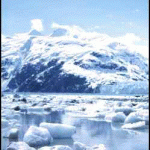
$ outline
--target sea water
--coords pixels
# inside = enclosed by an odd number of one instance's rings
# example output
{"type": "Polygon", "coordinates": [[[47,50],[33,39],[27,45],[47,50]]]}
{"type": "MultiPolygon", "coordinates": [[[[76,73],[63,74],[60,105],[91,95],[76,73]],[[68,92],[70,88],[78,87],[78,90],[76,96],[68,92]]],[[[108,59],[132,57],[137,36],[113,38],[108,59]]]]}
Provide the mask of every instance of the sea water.
{"type": "MultiPolygon", "coordinates": [[[[148,137],[149,135],[148,128],[143,130],[138,131],[134,130],[125,130],[121,128],[121,124],[112,124],[111,122],[107,122],[103,120],[99,119],[90,118],[74,117],[67,113],[57,112],[59,111],[55,111],[49,114],[20,114],[20,123],[22,126],[20,131],[19,132],[19,137],[17,141],[22,141],[24,135],[28,128],[32,125],[38,126],[42,122],[47,122],[71,124],[75,126],[76,126],[76,133],[69,139],[54,139],[54,142],[50,145],[68,145],[72,147],[74,141],[77,141],[91,147],[95,145],[103,144],[107,150],[148,150],[148,137]]],[[[19,93],[21,96],[21,94],[25,96],[30,94],[42,96],[42,95],[47,96],[60,96],[60,95],[64,97],[72,95],[73,94],[60,94],[54,93],[50,94],[46,93],[19,93]]],[[[6,150],[8,145],[14,140],[10,140],[7,138],[2,138],[2,150],[6,150]]],[[[102,97],[106,97],[109,101],[109,97],[111,100],[113,96],[108,96],[101,95],[101,98],[102,97]]],[[[89,94],[85,94],[85,98],[88,96],[94,96],[89,94]]],[[[7,128],[4,129],[6,130],[2,129],[2,132],[7,132],[7,128]]],[[[80,94],[80,96],[84,97],[84,94],[80,94]]],[[[122,95],[121,95],[118,97],[126,97],[122,95]]],[[[97,94],[96,97],[99,97],[100,95],[97,94]]],[[[9,94],[11,93],[6,93],[9,94]]]]}

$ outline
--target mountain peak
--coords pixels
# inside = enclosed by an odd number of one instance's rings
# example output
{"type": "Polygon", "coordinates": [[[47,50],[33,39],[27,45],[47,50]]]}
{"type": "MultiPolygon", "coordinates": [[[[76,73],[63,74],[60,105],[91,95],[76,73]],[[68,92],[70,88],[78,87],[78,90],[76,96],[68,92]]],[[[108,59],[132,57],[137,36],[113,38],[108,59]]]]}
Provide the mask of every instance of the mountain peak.
{"type": "Polygon", "coordinates": [[[62,36],[66,35],[67,31],[68,30],[61,28],[57,28],[59,29],[54,30],[53,34],[50,36],[55,37],[62,36]]]}
{"type": "Polygon", "coordinates": [[[37,36],[42,34],[35,30],[30,31],[27,37],[25,33],[19,36],[15,36],[10,39],[4,40],[2,46],[2,91],[34,92],[51,92],[90,93],[113,94],[148,94],[148,64],[145,58],[129,49],[121,43],[106,37],[89,34],[85,32],[80,34],[77,30],[73,30],[68,28],[58,27],[51,36],[37,36]],[[77,36],[81,34],[81,39],[77,36]]]}
{"type": "Polygon", "coordinates": [[[29,35],[40,36],[42,35],[40,32],[34,29],[30,31],[29,34],[29,35]]]}

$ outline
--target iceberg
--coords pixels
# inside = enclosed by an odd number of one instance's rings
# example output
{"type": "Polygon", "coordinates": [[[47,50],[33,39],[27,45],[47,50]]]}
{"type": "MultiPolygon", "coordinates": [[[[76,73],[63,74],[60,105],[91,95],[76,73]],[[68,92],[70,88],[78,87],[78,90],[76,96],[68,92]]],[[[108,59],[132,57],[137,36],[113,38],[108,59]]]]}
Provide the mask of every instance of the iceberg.
{"type": "Polygon", "coordinates": [[[50,123],[42,122],[40,125],[40,127],[47,128],[49,132],[53,138],[71,138],[72,135],[76,132],[76,128],[74,126],[63,124],[54,123],[50,123]]]}
{"type": "Polygon", "coordinates": [[[123,123],[124,122],[126,117],[124,113],[122,112],[117,112],[119,113],[115,113],[117,114],[112,117],[112,122],[123,123]]]}
{"type": "Polygon", "coordinates": [[[126,124],[121,127],[124,129],[145,129],[146,126],[144,125],[146,125],[145,122],[146,121],[138,121],[140,122],[130,123],[126,124]]]}
{"type": "Polygon", "coordinates": [[[31,147],[27,144],[26,143],[21,141],[22,142],[13,142],[8,146],[7,150],[37,150],[35,148],[31,147]]]}
{"type": "Polygon", "coordinates": [[[52,138],[48,130],[45,128],[33,126],[30,126],[30,127],[25,134],[23,140],[25,142],[30,146],[34,147],[47,145],[51,143],[53,139],[52,138]]]}

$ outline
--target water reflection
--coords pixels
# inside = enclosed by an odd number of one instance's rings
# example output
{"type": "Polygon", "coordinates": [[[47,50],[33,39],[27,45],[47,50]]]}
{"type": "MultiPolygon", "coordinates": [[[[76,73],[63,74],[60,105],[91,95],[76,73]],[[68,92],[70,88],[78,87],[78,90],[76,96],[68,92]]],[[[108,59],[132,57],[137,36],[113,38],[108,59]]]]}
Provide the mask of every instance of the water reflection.
{"type": "MultiPolygon", "coordinates": [[[[28,128],[32,125],[38,126],[42,122],[63,123],[73,125],[77,128],[76,132],[72,137],[72,139],[54,139],[52,145],[68,145],[72,147],[74,141],[77,141],[86,144],[87,146],[91,146],[91,147],[95,145],[104,144],[107,150],[134,150],[132,149],[140,150],[144,150],[148,149],[148,132],[137,132],[126,130],[121,129],[121,124],[116,124],[100,120],[93,120],[86,118],[75,118],[73,117],[58,111],[55,111],[48,114],[20,114],[21,119],[20,122],[21,126],[19,132],[19,139],[17,140],[22,141],[23,137],[28,128]]],[[[2,138],[2,142],[3,146],[2,147],[3,150],[6,150],[6,146],[13,140],[10,141],[7,139],[2,138]]]]}
{"type": "Polygon", "coordinates": [[[21,131],[19,135],[19,139],[22,140],[24,135],[27,130],[31,125],[38,126],[40,126],[38,125],[42,122],[60,123],[62,122],[61,120],[62,116],[61,118],[62,113],[58,111],[54,111],[49,114],[21,114],[21,124],[24,126],[21,131]]]}
{"type": "Polygon", "coordinates": [[[67,145],[71,147],[72,147],[73,143],[74,142],[72,138],[67,138],[65,139],[54,139],[52,145],[67,145]]]}
{"type": "Polygon", "coordinates": [[[141,132],[125,130],[121,129],[121,124],[112,124],[109,122],[101,121],[97,121],[85,119],[80,128],[78,128],[77,132],[74,136],[73,134],[73,140],[81,142],[89,146],[103,144],[106,146],[107,150],[127,150],[139,149],[144,150],[148,149],[148,132],[141,132]],[[136,141],[140,141],[141,139],[141,143],[136,141]],[[114,130],[113,128],[115,127],[116,129],[114,130]],[[126,146],[129,145],[128,147],[126,146]]]}
{"type": "MultiPolygon", "coordinates": [[[[22,141],[25,133],[31,125],[39,126],[40,123],[43,122],[60,123],[62,122],[62,112],[56,111],[54,111],[48,114],[40,114],[36,113],[34,114],[20,113],[18,121],[21,126],[19,128],[19,135],[17,140],[5,138],[2,138],[2,144],[1,148],[2,150],[6,150],[8,145],[12,142],[21,141],[22,141]]],[[[3,134],[8,134],[9,128],[4,129],[6,130],[3,129],[3,134]]]]}

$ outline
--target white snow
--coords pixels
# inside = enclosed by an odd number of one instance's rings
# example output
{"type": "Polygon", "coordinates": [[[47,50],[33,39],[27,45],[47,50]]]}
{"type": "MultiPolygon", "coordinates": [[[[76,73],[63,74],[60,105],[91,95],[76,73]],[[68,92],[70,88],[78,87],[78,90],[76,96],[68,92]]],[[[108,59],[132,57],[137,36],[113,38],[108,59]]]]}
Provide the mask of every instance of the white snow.
{"type": "Polygon", "coordinates": [[[76,75],[76,76],[85,77],[90,87],[95,88],[100,85],[100,92],[103,94],[121,94],[148,93],[148,76],[146,72],[148,72],[148,60],[139,54],[131,50],[134,41],[140,39],[133,34],[128,34],[125,37],[126,41],[130,35],[132,39],[132,45],[125,45],[121,43],[120,38],[112,38],[107,35],[94,32],[87,32],[77,26],[60,25],[56,23],[53,23],[52,26],[55,30],[53,34],[51,34],[56,36],[33,36],[34,35],[39,35],[39,31],[43,30],[42,21],[37,19],[33,19],[32,22],[33,26],[31,32],[33,32],[33,35],[25,34],[17,34],[11,38],[7,38],[4,36],[2,36],[2,61],[8,59],[13,63],[10,65],[4,65],[7,71],[8,75],[8,79],[2,79],[2,90],[6,90],[8,85],[10,81],[21,69],[25,64],[35,64],[40,62],[47,65],[49,61],[55,59],[59,59],[59,62],[65,62],[61,69],[63,70],[63,73],[68,73],[76,75]],[[127,72],[119,71],[115,69],[103,69],[99,67],[99,64],[106,64],[109,63],[116,63],[119,67],[123,66],[123,67],[127,68],[127,72]],[[75,65],[75,61],[81,61],[81,65],[90,66],[90,68],[84,68],[79,65],[75,65]],[[97,57],[92,55],[93,52],[101,54],[101,57],[97,57]],[[41,60],[41,58],[45,60],[43,63],[41,60]],[[112,85],[112,82],[118,83],[112,85]]]}
{"type": "Polygon", "coordinates": [[[72,135],[76,132],[76,128],[74,126],[63,124],[54,123],[50,123],[42,122],[41,124],[40,122],[40,127],[42,127],[47,128],[50,133],[51,134],[53,138],[71,138],[72,135]]]}

